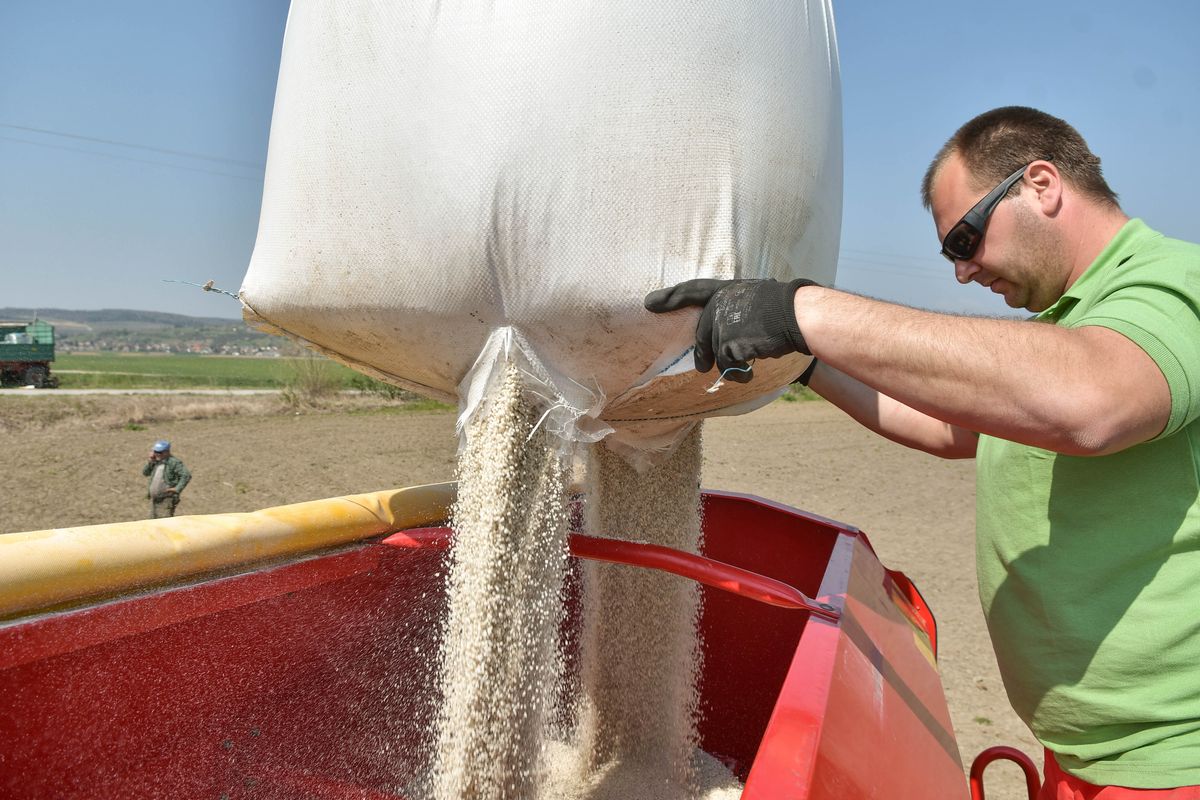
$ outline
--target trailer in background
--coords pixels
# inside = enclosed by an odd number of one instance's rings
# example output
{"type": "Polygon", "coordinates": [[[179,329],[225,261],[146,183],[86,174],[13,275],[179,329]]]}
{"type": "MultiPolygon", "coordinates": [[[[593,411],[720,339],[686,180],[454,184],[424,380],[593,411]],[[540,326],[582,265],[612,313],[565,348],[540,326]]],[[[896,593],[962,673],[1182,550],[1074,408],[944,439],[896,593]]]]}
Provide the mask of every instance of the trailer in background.
{"type": "Polygon", "coordinates": [[[44,321],[35,319],[31,322],[17,321],[0,321],[0,385],[32,386],[36,388],[53,388],[58,386],[58,379],[51,374],[50,365],[55,359],[55,337],[54,326],[44,321]]]}

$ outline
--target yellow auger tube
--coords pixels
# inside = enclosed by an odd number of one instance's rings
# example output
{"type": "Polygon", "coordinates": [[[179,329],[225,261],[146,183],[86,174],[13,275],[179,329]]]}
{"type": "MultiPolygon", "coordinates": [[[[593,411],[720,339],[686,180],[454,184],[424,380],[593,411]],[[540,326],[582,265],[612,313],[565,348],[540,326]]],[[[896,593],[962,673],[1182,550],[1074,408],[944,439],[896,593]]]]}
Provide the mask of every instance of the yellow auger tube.
{"type": "Polygon", "coordinates": [[[35,613],[89,598],[109,596],[358,541],[399,530],[446,521],[455,495],[455,484],[442,483],[286,505],[254,512],[190,516],[8,534],[0,534],[0,619],[35,613]]]}

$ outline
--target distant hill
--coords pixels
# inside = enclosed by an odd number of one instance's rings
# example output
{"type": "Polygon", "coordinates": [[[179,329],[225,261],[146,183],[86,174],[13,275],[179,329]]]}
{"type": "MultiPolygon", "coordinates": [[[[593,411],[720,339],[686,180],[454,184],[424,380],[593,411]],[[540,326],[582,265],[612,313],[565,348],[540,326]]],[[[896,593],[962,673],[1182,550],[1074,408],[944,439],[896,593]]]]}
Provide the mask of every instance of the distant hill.
{"type": "Polygon", "coordinates": [[[125,309],[78,310],[49,308],[35,309],[7,307],[0,309],[0,320],[31,320],[35,317],[55,325],[57,342],[63,350],[90,349],[116,351],[132,350],[137,351],[223,353],[229,352],[252,353],[264,350],[288,349],[288,344],[284,339],[255,331],[239,319],[200,317],[160,312],[125,309]]]}
{"type": "Polygon", "coordinates": [[[0,320],[29,320],[35,316],[52,324],[63,323],[65,327],[82,327],[96,329],[119,327],[178,327],[217,326],[243,323],[239,319],[211,317],[196,317],[185,315],[151,311],[124,309],[76,310],[49,308],[34,309],[9,307],[0,309],[0,320]]]}

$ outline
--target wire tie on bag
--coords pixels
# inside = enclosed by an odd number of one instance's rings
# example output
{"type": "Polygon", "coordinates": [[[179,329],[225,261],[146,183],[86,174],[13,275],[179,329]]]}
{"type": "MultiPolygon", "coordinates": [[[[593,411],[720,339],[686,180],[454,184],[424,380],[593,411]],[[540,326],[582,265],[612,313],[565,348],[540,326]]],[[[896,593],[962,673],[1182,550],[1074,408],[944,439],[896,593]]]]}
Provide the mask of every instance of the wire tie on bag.
{"type": "Polygon", "coordinates": [[[163,279],[163,282],[176,283],[192,286],[199,288],[206,292],[215,292],[232,298],[236,300],[240,303],[242,301],[239,295],[233,293],[215,286],[213,280],[209,280],[203,284],[194,283],[187,281],[168,279],[163,279]]]}
{"type": "Polygon", "coordinates": [[[725,369],[717,379],[710,387],[706,389],[706,393],[716,393],[724,383],[726,375],[731,372],[737,372],[748,373],[752,371],[752,363],[745,367],[732,367],[725,369]]]}

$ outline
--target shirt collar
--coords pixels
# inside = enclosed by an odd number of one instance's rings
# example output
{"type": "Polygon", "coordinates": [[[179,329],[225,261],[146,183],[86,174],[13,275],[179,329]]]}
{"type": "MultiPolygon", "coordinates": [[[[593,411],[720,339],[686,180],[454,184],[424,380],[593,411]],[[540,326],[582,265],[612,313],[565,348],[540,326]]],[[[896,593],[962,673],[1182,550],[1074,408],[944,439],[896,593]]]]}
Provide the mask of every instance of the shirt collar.
{"type": "Polygon", "coordinates": [[[1036,316],[1037,319],[1056,319],[1085,295],[1087,289],[1108,266],[1118,266],[1136,253],[1139,247],[1146,237],[1155,233],[1139,217],[1127,221],[1084,272],[1064,293],[1056,302],[1036,316]]]}

